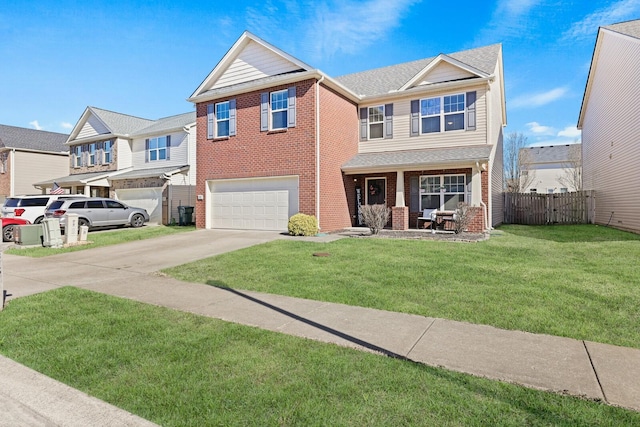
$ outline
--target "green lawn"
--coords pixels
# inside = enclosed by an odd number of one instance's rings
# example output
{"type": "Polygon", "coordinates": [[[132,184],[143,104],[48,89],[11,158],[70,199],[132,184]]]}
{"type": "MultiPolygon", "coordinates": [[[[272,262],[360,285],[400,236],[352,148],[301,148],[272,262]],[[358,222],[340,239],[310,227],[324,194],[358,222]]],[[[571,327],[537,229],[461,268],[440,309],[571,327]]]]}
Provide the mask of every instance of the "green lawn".
{"type": "Polygon", "coordinates": [[[67,384],[164,426],[296,426],[524,426],[601,426],[640,425],[640,413],[598,403],[488,380],[350,349],[289,336],[72,288],[60,289],[14,300],[0,313],[0,353],[67,384]]]}
{"type": "Polygon", "coordinates": [[[139,228],[126,228],[114,230],[93,231],[88,234],[88,238],[89,244],[74,246],[66,248],[33,247],[25,248],[12,248],[4,251],[9,254],[27,256],[36,258],[63,253],[73,252],[98,247],[157,237],[194,230],[194,226],[147,226],[139,228]]]}
{"type": "Polygon", "coordinates": [[[586,226],[504,226],[487,241],[477,243],[361,238],[347,238],[331,243],[312,243],[300,241],[279,240],[163,271],[179,279],[218,286],[257,291],[491,325],[502,328],[548,334],[640,348],[640,236],[605,227],[586,226]],[[329,257],[313,257],[313,252],[329,252],[329,257]]]}

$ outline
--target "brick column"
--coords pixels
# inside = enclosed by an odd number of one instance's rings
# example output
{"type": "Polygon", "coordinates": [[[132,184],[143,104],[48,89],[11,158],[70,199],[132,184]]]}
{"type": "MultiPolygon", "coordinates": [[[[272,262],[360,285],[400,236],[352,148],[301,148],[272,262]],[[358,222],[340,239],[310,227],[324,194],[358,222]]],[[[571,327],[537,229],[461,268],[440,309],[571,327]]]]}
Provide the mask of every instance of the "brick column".
{"type": "Polygon", "coordinates": [[[392,208],[392,230],[407,230],[409,227],[409,212],[408,207],[404,206],[396,206],[392,208]]]}

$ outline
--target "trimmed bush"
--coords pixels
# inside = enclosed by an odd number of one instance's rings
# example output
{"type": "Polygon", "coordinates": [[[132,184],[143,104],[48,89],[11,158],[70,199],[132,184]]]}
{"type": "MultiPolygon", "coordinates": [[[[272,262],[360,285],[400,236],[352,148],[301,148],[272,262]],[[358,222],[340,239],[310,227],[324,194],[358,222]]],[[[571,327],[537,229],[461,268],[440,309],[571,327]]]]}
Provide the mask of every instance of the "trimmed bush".
{"type": "Polygon", "coordinates": [[[378,234],[379,230],[384,228],[388,221],[391,213],[391,209],[382,204],[376,204],[372,205],[365,205],[361,207],[362,220],[370,229],[372,234],[374,235],[378,234]]]}
{"type": "Polygon", "coordinates": [[[315,236],[318,232],[318,223],[316,217],[311,215],[307,215],[302,213],[297,213],[290,218],[288,224],[288,230],[290,235],[299,236],[315,236]]]}

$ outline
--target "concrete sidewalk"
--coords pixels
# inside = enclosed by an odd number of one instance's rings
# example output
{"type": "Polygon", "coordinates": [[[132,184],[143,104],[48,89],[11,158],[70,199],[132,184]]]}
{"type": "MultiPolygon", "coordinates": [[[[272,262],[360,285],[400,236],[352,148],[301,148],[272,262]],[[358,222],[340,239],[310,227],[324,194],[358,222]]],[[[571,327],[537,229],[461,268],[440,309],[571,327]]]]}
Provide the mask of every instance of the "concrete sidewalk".
{"type": "MultiPolygon", "coordinates": [[[[287,237],[271,233],[218,232],[203,230],[173,239],[163,238],[45,258],[37,260],[8,256],[4,260],[5,288],[16,297],[69,285],[121,297],[297,336],[369,351],[502,381],[604,401],[611,404],[640,411],[640,350],[558,337],[497,329],[493,327],[281,296],[221,288],[178,281],[153,272],[162,268],[271,240],[287,237]]],[[[12,388],[0,375],[0,389],[12,388]]],[[[336,236],[309,239],[326,242],[336,236]]],[[[46,409],[37,414],[46,417],[46,409]]],[[[24,378],[34,375],[30,371],[24,378]]]]}

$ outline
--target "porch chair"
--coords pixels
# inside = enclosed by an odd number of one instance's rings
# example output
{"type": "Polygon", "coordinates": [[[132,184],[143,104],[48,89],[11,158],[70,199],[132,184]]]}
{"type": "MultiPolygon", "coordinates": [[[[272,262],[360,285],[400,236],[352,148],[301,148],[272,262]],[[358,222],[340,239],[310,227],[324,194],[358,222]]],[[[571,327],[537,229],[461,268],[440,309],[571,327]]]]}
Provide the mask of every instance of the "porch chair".
{"type": "Polygon", "coordinates": [[[437,209],[424,209],[422,214],[423,215],[417,218],[417,223],[416,228],[420,229],[420,220],[424,221],[423,226],[423,228],[427,228],[427,223],[429,223],[429,227],[432,228],[435,221],[435,217],[437,209]]]}

